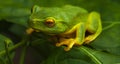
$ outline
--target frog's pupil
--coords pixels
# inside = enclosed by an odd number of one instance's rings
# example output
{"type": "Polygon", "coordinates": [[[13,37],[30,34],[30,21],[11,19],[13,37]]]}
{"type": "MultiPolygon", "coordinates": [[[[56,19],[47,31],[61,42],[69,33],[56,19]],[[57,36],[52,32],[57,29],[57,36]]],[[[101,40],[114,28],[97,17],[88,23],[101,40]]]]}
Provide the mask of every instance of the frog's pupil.
{"type": "Polygon", "coordinates": [[[45,25],[49,27],[53,27],[55,25],[55,21],[52,19],[49,19],[45,20],[45,25]]]}

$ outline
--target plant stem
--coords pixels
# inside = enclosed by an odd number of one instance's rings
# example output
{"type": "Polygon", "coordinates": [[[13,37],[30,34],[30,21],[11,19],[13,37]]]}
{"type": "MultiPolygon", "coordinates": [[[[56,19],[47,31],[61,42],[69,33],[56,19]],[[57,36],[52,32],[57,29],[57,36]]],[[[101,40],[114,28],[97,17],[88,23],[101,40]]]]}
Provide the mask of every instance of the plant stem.
{"type": "MultiPolygon", "coordinates": [[[[8,48],[8,52],[10,52],[23,45],[26,44],[27,38],[28,40],[28,35],[26,35],[22,40],[22,41],[17,43],[17,44],[13,46],[8,48]]],[[[0,57],[1,56],[6,54],[6,50],[2,50],[0,53],[0,57]]]]}
{"type": "Polygon", "coordinates": [[[5,45],[6,55],[8,59],[9,63],[9,64],[13,64],[11,58],[10,57],[10,53],[8,52],[9,46],[9,42],[8,44],[6,40],[4,43],[5,45]]]}
{"type": "Polygon", "coordinates": [[[23,45],[22,54],[21,52],[20,63],[18,64],[26,64],[24,63],[25,59],[25,56],[27,48],[28,47],[27,44],[24,46],[23,45]]]}

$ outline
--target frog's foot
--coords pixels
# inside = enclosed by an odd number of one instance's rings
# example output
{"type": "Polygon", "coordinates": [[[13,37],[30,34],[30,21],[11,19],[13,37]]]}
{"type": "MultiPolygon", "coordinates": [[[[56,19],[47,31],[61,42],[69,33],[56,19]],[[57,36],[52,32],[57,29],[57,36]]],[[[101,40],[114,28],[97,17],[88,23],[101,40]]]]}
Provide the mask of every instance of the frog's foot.
{"type": "Polygon", "coordinates": [[[73,46],[74,45],[78,45],[78,42],[74,39],[68,39],[66,40],[65,40],[59,43],[56,43],[57,48],[58,47],[64,45],[65,45],[68,47],[64,48],[65,51],[69,51],[73,46]]]}

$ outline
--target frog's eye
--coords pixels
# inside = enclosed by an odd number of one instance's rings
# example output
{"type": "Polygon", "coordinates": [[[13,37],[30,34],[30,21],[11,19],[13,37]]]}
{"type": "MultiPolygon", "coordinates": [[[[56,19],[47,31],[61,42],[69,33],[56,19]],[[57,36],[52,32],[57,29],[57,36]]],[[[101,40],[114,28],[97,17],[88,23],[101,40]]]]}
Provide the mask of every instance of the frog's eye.
{"type": "Polygon", "coordinates": [[[51,18],[47,19],[46,18],[45,22],[44,22],[47,27],[53,27],[55,24],[55,20],[51,18]]]}

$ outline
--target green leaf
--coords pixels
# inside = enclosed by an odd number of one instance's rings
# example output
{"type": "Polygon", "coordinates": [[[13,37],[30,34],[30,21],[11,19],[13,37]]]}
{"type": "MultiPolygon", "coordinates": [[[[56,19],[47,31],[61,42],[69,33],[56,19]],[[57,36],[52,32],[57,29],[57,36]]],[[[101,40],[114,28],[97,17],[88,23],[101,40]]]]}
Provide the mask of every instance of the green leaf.
{"type": "Polygon", "coordinates": [[[23,37],[24,36],[26,31],[26,27],[18,24],[13,24],[9,29],[11,32],[20,37],[23,37]]]}
{"type": "Polygon", "coordinates": [[[107,53],[102,52],[94,50],[92,50],[92,49],[87,47],[81,46],[82,47],[77,48],[79,47],[74,47],[73,49],[68,52],[66,52],[62,49],[64,48],[58,48],[55,50],[54,51],[46,60],[41,63],[43,64],[115,64],[120,63],[119,59],[120,61],[120,56],[114,55],[107,53]]]}
{"type": "Polygon", "coordinates": [[[41,64],[74,64],[72,63],[77,64],[82,64],[80,63],[85,64],[95,64],[93,63],[90,61],[89,62],[90,58],[86,56],[82,53],[80,52],[82,51],[76,50],[74,48],[74,52],[73,50],[68,52],[64,52],[64,51],[60,49],[59,48],[57,52],[56,49],[52,55],[48,57],[49,58],[42,62],[44,63],[41,64]],[[84,59],[87,58],[86,60],[84,59]]]}
{"type": "Polygon", "coordinates": [[[25,26],[27,26],[27,22],[29,18],[28,18],[30,14],[30,9],[24,8],[15,8],[10,7],[6,8],[2,8],[0,11],[1,15],[0,14],[0,19],[4,19],[10,22],[18,24],[25,26]]]}
{"type": "Polygon", "coordinates": [[[53,51],[51,55],[49,55],[49,57],[40,64],[91,64],[89,63],[91,59],[87,56],[84,56],[86,55],[81,52],[78,51],[80,50],[73,49],[68,52],[65,52],[63,48],[61,46],[60,48],[56,48],[54,51],[54,53],[53,51]],[[85,61],[86,57],[89,62],[85,61]]]}
{"type": "Polygon", "coordinates": [[[54,44],[54,40],[50,39],[53,37],[43,34],[44,33],[33,33],[33,35],[31,35],[30,44],[33,48],[39,52],[39,54],[45,58],[46,58],[51,54],[53,53],[51,52],[55,51],[53,50],[57,48],[56,47],[54,44]],[[49,51],[49,55],[48,53],[49,51]]]}
{"type": "Polygon", "coordinates": [[[106,53],[101,51],[93,50],[94,49],[88,48],[88,47],[81,47],[79,49],[82,50],[86,55],[92,55],[88,57],[91,57],[91,59],[93,59],[94,62],[96,60],[102,63],[96,63],[96,64],[117,64],[117,63],[120,63],[119,59],[120,60],[120,56],[117,55],[111,54],[110,53],[106,53]],[[88,53],[86,53],[86,51],[89,52],[89,54],[88,53]],[[92,56],[94,56],[93,58],[92,56]],[[95,57],[95,58],[94,58],[95,57]],[[111,59],[110,59],[111,58],[111,59]]]}
{"type": "Polygon", "coordinates": [[[10,22],[19,24],[24,26],[28,26],[27,25],[28,18],[31,12],[31,7],[32,7],[34,2],[32,0],[28,0],[24,1],[19,0],[15,1],[17,0],[4,0],[6,1],[0,0],[0,20],[3,19],[4,19],[10,22]]]}
{"type": "Polygon", "coordinates": [[[101,35],[100,33],[100,35],[96,40],[91,43],[91,46],[96,49],[99,50],[108,52],[113,54],[120,55],[119,52],[120,54],[120,49],[119,51],[120,47],[120,37],[119,39],[120,29],[119,31],[120,27],[120,21],[118,22],[115,21],[111,22],[103,22],[103,30],[101,35]]]}

